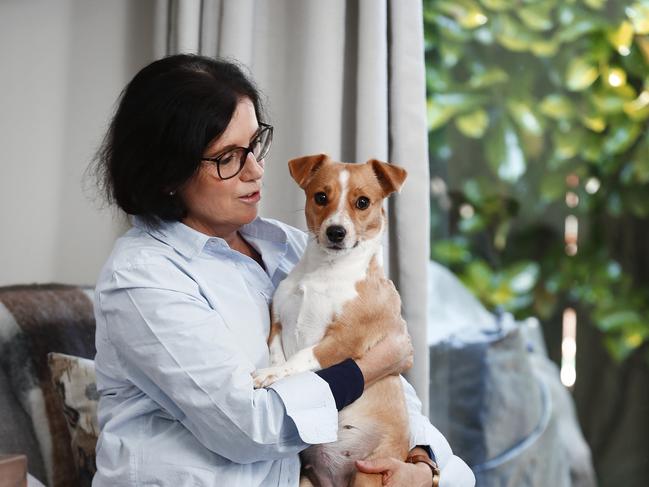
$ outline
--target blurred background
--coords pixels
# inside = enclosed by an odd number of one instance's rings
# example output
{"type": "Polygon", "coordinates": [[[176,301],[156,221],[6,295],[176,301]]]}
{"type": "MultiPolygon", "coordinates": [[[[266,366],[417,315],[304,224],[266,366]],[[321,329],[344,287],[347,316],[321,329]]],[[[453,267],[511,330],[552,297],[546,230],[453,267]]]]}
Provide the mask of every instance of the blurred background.
{"type": "MultiPolygon", "coordinates": [[[[451,270],[490,316],[511,316],[515,320],[537,318],[548,355],[557,367],[557,379],[573,400],[600,486],[645,486],[649,477],[649,172],[649,0],[426,0],[416,3],[423,23],[430,183],[430,259],[451,270]]],[[[169,17],[156,14],[175,3],[159,0],[0,0],[0,208],[0,285],[52,282],[92,285],[115,239],[129,225],[124,217],[101,203],[85,173],[106,128],[121,89],[141,67],[169,51],[169,17]]],[[[341,43],[329,55],[364,70],[368,56],[362,56],[363,39],[349,25],[373,26],[368,1],[306,2],[240,2],[256,14],[255,77],[271,101],[271,117],[287,135],[309,124],[307,143],[279,137],[273,154],[279,162],[291,156],[326,150],[350,160],[364,160],[363,145],[344,134],[328,138],[312,114],[333,111],[343,129],[358,126],[359,132],[376,117],[365,117],[368,105],[353,104],[375,80],[337,73],[341,88],[337,103],[317,94],[334,82],[315,63],[301,69],[312,55],[300,42],[280,40],[276,30],[313,30],[325,20],[327,43],[341,43]],[[314,89],[302,116],[292,104],[291,77],[300,72],[314,89]],[[326,5],[335,11],[335,20],[314,11],[326,5]],[[355,105],[360,115],[345,116],[349,105],[355,105]],[[286,52],[296,54],[296,66],[289,65],[286,52]],[[299,21],[309,9],[309,23],[299,21]]],[[[274,215],[299,225],[295,202],[301,195],[275,191],[274,215]]],[[[285,169],[265,182],[270,189],[288,176],[285,169]]],[[[509,483],[482,485],[543,485],[530,480],[510,478],[509,483]]],[[[226,1],[190,2],[217,11],[226,1]]],[[[432,352],[431,371],[445,362],[432,352]]],[[[396,36],[389,22],[376,32],[396,36]]],[[[431,402],[440,401],[432,387],[431,402]]]]}
{"type": "Polygon", "coordinates": [[[424,0],[431,191],[431,258],[449,267],[489,310],[506,310],[520,319],[535,315],[541,322],[550,357],[559,365],[561,382],[573,393],[584,435],[590,446],[601,485],[646,485],[649,469],[649,254],[649,1],[593,0],[424,0]]]}

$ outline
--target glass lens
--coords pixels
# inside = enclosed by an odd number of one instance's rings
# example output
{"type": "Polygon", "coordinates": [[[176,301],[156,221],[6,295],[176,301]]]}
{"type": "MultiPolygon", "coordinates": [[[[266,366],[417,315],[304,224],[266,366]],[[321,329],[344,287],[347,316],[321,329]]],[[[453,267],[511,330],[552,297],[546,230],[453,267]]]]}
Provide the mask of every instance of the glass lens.
{"type": "Polygon", "coordinates": [[[268,153],[271,145],[272,139],[272,129],[269,127],[264,127],[259,133],[255,139],[252,143],[250,147],[255,158],[258,161],[264,158],[268,153]]]}
{"type": "Polygon", "coordinates": [[[220,157],[217,163],[219,176],[223,179],[231,178],[240,171],[242,158],[246,156],[246,149],[234,149],[220,156],[220,157]]]}

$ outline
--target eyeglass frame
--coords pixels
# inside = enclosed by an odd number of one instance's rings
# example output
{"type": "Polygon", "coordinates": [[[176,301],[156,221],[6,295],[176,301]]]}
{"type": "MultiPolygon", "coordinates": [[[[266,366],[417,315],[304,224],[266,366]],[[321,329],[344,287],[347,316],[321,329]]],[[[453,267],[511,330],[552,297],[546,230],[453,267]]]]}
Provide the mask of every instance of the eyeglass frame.
{"type": "Polygon", "coordinates": [[[251,147],[261,134],[265,131],[269,131],[270,142],[269,143],[265,153],[260,155],[257,161],[262,160],[268,153],[272,144],[274,127],[272,125],[260,122],[259,125],[260,127],[257,132],[250,141],[250,147],[232,147],[213,157],[205,157],[201,158],[201,162],[208,162],[213,163],[216,167],[218,175],[221,180],[227,180],[236,177],[242,170],[245,165],[249,154],[254,152],[251,147]],[[220,160],[229,153],[236,150],[244,150],[243,155],[239,161],[240,165],[239,169],[232,175],[225,178],[221,176],[220,167],[220,160]]]}

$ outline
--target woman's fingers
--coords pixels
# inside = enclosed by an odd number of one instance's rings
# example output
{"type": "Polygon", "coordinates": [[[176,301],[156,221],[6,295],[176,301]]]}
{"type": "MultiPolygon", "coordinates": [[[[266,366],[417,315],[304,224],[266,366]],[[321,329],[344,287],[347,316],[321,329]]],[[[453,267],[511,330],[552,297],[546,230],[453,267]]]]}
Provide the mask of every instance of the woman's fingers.
{"type": "Polygon", "coordinates": [[[383,473],[388,471],[395,467],[395,459],[391,458],[377,458],[379,459],[361,460],[356,461],[356,466],[359,471],[366,473],[383,473]]]}

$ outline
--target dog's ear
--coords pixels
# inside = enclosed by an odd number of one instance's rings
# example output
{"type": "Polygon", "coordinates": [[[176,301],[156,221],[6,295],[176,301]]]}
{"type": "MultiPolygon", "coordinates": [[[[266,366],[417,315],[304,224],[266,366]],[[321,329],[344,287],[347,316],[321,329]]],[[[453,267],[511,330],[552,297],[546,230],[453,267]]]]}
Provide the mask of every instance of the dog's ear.
{"type": "Polygon", "coordinates": [[[399,192],[407,176],[407,171],[401,167],[373,159],[366,162],[371,165],[373,171],[384,193],[384,197],[396,191],[399,192]]]}
{"type": "Polygon", "coordinates": [[[302,189],[305,189],[309,181],[313,176],[323,165],[329,161],[329,156],[325,154],[319,154],[315,155],[311,155],[293,159],[288,162],[289,170],[290,174],[302,189]]]}

